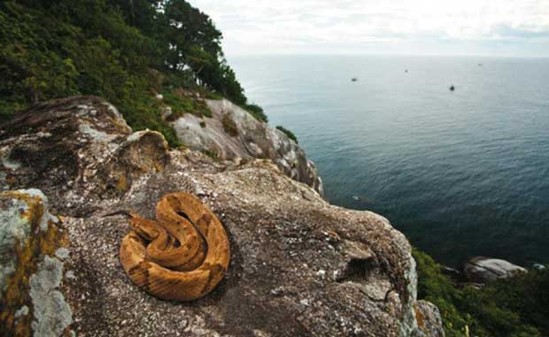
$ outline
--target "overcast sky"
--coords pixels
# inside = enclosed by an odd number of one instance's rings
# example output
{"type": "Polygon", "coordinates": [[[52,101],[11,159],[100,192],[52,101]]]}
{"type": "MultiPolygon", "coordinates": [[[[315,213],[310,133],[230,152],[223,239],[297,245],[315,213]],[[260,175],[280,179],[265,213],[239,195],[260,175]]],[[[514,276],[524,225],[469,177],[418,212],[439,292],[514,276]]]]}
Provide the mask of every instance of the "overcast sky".
{"type": "Polygon", "coordinates": [[[549,56],[549,0],[387,0],[383,1],[361,0],[190,0],[190,3],[212,17],[216,25],[224,34],[223,48],[228,57],[241,54],[282,53],[336,53],[415,54],[459,54],[514,56],[549,56]]]}

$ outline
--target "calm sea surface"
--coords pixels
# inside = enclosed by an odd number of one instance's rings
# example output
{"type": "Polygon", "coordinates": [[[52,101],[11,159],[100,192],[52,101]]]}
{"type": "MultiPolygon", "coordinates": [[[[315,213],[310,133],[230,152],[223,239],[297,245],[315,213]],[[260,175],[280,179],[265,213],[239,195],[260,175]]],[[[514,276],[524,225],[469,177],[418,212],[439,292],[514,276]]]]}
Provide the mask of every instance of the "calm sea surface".
{"type": "Polygon", "coordinates": [[[394,226],[405,233],[413,244],[430,253],[441,262],[455,266],[469,256],[483,255],[503,258],[526,265],[536,262],[549,262],[549,59],[479,58],[475,57],[321,56],[247,56],[229,59],[250,99],[264,107],[272,125],[283,125],[294,132],[310,158],[315,161],[325,184],[326,196],[332,203],[351,208],[373,210],[390,219],[394,226]],[[456,89],[452,93],[448,87],[453,84],[456,89]]]}

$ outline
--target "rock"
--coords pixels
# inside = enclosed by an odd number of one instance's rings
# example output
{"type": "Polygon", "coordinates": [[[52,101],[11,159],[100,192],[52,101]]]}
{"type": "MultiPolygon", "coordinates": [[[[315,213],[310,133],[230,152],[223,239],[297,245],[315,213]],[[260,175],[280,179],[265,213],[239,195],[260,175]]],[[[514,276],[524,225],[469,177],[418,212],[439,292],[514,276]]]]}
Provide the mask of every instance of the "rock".
{"type": "Polygon", "coordinates": [[[2,163],[0,170],[5,176],[4,181],[0,183],[6,189],[13,189],[30,187],[39,189],[49,198],[53,213],[66,214],[70,210],[83,213],[91,212],[94,204],[91,200],[100,201],[109,181],[98,184],[98,168],[104,167],[103,162],[113,157],[113,153],[120,150],[120,145],[131,134],[131,130],[119,113],[113,106],[98,98],[90,96],[56,100],[35,106],[17,115],[11,120],[0,127],[0,156],[2,163]],[[102,189],[96,190],[99,184],[102,189]]]}
{"type": "Polygon", "coordinates": [[[445,334],[439,309],[433,304],[429,302],[422,300],[418,300],[415,306],[416,317],[419,329],[425,337],[444,337],[445,334]]]}
{"type": "Polygon", "coordinates": [[[31,326],[35,336],[60,336],[72,322],[72,310],[66,302],[63,293],[59,290],[63,276],[63,263],[58,259],[45,256],[44,260],[38,265],[37,272],[29,278],[30,289],[29,293],[32,300],[33,308],[34,320],[31,326]]]}
{"type": "Polygon", "coordinates": [[[161,112],[161,117],[163,120],[167,120],[171,115],[172,117],[173,112],[172,108],[168,106],[167,106],[163,108],[161,112]]]}
{"type": "Polygon", "coordinates": [[[457,282],[462,282],[466,281],[466,280],[462,272],[458,269],[443,265],[441,265],[441,269],[440,269],[443,274],[449,277],[453,280],[457,282]]]}
{"type": "Polygon", "coordinates": [[[492,282],[498,279],[507,278],[522,272],[528,272],[525,268],[513,264],[505,260],[483,257],[475,257],[467,262],[464,267],[464,274],[469,281],[479,283],[487,283],[492,282]]]}
{"type": "MultiPolygon", "coordinates": [[[[328,204],[313,188],[289,178],[270,160],[251,160],[240,163],[230,161],[222,162],[192,150],[169,150],[163,137],[152,131],[132,132],[112,106],[95,97],[78,97],[50,102],[23,112],[12,122],[1,126],[0,153],[5,160],[0,162],[0,185],[15,189],[39,186],[48,197],[50,205],[64,220],[56,226],[67,236],[67,245],[43,250],[32,262],[39,269],[25,271],[37,289],[49,289],[52,299],[41,301],[38,313],[53,307],[61,308],[49,326],[52,336],[70,328],[78,335],[97,336],[346,336],[409,336],[418,334],[416,291],[417,277],[409,243],[386,219],[372,212],[348,210],[328,204]],[[228,232],[231,248],[231,263],[226,277],[210,295],[191,303],[175,303],[159,300],[136,288],[123,271],[118,259],[119,242],[129,229],[128,220],[119,214],[131,210],[151,219],[156,203],[163,194],[176,191],[190,192],[196,195],[216,213],[228,232]],[[43,279],[46,274],[51,282],[36,282],[36,277],[43,279]],[[59,294],[63,295],[66,307],[60,299],[59,294]]],[[[11,311],[31,323],[37,317],[32,303],[22,301],[8,307],[11,311]],[[26,316],[24,306],[30,308],[26,316]]],[[[13,332],[13,325],[5,325],[13,332]]]]}
{"type": "Polygon", "coordinates": [[[65,237],[63,230],[56,224],[59,220],[49,214],[47,198],[38,190],[30,189],[4,192],[0,194],[0,306],[3,310],[0,314],[0,323],[2,330],[12,336],[59,336],[67,332],[72,320],[72,312],[60,288],[63,278],[63,263],[56,255],[64,256],[66,248],[62,247],[65,237]]]}
{"type": "Polygon", "coordinates": [[[212,118],[200,118],[190,114],[186,114],[173,122],[172,124],[178,136],[182,143],[194,150],[210,153],[223,160],[231,160],[240,159],[251,160],[256,158],[263,159],[271,159],[283,173],[295,180],[302,182],[310,186],[322,195],[322,182],[312,161],[308,160],[303,150],[297,144],[281,131],[270,127],[265,123],[259,121],[244,110],[225,99],[220,100],[205,100],[212,113],[212,118]],[[236,126],[237,133],[229,132],[234,128],[227,129],[227,121],[236,126]]]}
{"type": "Polygon", "coordinates": [[[538,263],[534,263],[532,266],[532,268],[538,270],[538,271],[542,271],[546,269],[546,266],[542,264],[538,263]]]}

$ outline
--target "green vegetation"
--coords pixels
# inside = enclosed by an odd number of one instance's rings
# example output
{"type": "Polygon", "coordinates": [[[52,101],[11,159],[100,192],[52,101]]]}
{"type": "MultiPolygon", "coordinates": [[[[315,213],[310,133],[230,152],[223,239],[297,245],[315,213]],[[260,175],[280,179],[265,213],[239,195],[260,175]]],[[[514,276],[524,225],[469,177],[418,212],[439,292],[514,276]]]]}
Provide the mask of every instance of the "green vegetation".
{"type": "Polygon", "coordinates": [[[218,159],[218,154],[216,152],[204,149],[203,151],[202,149],[202,153],[203,153],[211,158],[215,160],[216,159],[218,159]]]}
{"type": "Polygon", "coordinates": [[[258,120],[266,123],[268,122],[268,118],[261,107],[255,104],[245,104],[242,108],[249,112],[252,116],[258,120]]]}
{"type": "Polygon", "coordinates": [[[14,112],[37,102],[71,95],[88,94],[104,97],[117,106],[134,130],[148,128],[162,132],[173,147],[178,144],[174,131],[160,116],[166,104],[172,106],[174,118],[186,112],[205,117],[210,113],[205,105],[196,96],[180,94],[186,91],[200,92],[203,97],[226,97],[241,106],[250,107],[257,118],[266,118],[259,107],[248,104],[242,88],[225,59],[221,47],[222,34],[213,24],[210,18],[183,0],[61,0],[57,1],[37,0],[7,0],[0,3],[0,119],[6,119],[14,112]],[[164,101],[155,98],[156,94],[164,94],[164,101]]]}
{"type": "Polygon", "coordinates": [[[277,129],[281,131],[287,135],[290,139],[294,140],[297,145],[298,142],[297,138],[294,133],[287,129],[282,126],[276,126],[276,130],[277,129]]]}
{"type": "Polygon", "coordinates": [[[528,273],[505,280],[501,280],[477,289],[471,286],[459,287],[441,272],[440,266],[432,258],[416,249],[413,253],[418,265],[418,298],[430,301],[439,307],[447,337],[465,336],[466,326],[469,331],[469,336],[490,337],[524,337],[549,336],[549,270],[538,271],[533,269],[528,273]]]}
{"type": "Polygon", "coordinates": [[[179,89],[171,92],[167,92],[163,94],[163,100],[166,104],[172,108],[172,115],[169,116],[168,120],[174,120],[180,117],[185,113],[190,113],[199,117],[211,117],[212,115],[205,102],[188,96],[183,90],[179,89]]]}
{"type": "Polygon", "coordinates": [[[222,119],[222,124],[225,132],[231,136],[232,137],[236,137],[238,134],[238,130],[237,126],[235,122],[229,114],[225,114],[222,119]]]}

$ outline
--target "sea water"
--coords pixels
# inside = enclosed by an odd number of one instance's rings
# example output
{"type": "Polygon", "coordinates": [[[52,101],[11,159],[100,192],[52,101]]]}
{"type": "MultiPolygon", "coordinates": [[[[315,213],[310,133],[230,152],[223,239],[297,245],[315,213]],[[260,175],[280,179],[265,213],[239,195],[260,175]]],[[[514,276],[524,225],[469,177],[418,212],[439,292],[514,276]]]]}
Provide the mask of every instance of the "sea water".
{"type": "Polygon", "coordinates": [[[426,251],[444,264],[457,265],[469,257],[479,255],[503,258],[513,262],[528,265],[535,262],[549,262],[549,59],[488,58],[480,57],[377,56],[240,56],[229,59],[250,100],[262,106],[269,117],[271,126],[282,125],[295,133],[310,159],[315,162],[323,179],[326,197],[332,203],[350,208],[375,211],[386,217],[418,247],[426,251]]]}

